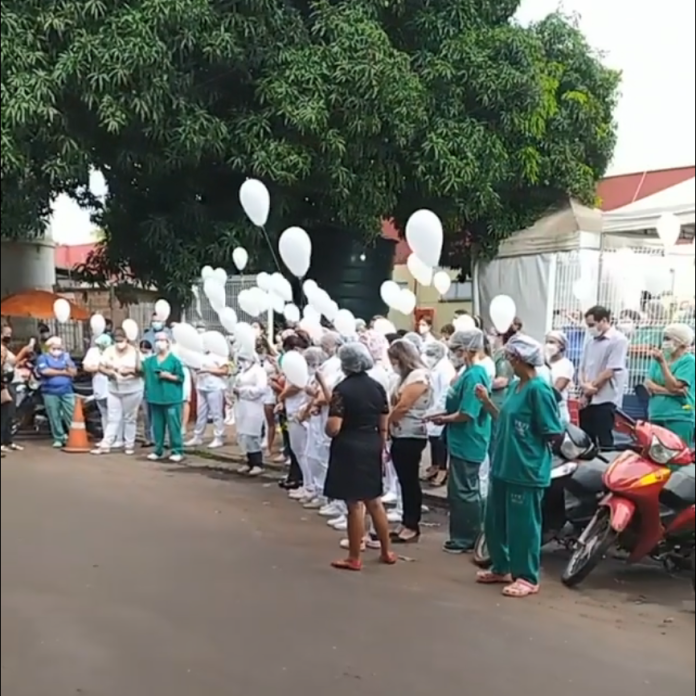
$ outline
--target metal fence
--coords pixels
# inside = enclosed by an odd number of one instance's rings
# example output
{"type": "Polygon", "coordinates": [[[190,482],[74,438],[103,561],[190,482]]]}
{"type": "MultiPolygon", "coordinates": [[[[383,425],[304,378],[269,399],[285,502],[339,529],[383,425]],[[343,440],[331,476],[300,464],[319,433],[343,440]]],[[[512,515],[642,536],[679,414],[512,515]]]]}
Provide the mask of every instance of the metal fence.
{"type": "MultiPolygon", "coordinates": [[[[191,323],[202,322],[208,330],[225,331],[219,321],[217,313],[210,304],[203,290],[203,281],[198,281],[193,287],[194,301],[185,311],[184,316],[185,320],[191,323]]],[[[225,289],[226,297],[226,306],[233,308],[241,319],[252,320],[249,316],[244,314],[238,304],[238,297],[243,290],[252,288],[256,286],[256,276],[250,275],[234,276],[228,278],[225,289]]]]}
{"type": "Polygon", "coordinates": [[[605,249],[600,251],[585,249],[557,254],[551,283],[553,291],[553,327],[564,330],[569,340],[568,356],[578,368],[586,336],[583,313],[593,305],[601,305],[611,310],[617,327],[625,333],[630,340],[628,368],[629,373],[625,388],[629,393],[645,379],[651,362],[648,347],[661,347],[663,331],[667,324],[677,321],[689,324],[694,328],[694,261],[693,246],[678,247],[668,255],[659,244],[629,245],[625,239],[608,237],[605,249]]]}

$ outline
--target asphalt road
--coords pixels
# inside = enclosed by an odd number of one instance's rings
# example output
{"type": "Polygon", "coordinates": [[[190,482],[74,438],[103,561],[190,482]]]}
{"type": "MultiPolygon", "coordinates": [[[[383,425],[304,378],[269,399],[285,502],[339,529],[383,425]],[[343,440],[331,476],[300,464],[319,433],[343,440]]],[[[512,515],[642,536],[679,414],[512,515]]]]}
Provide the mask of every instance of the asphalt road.
{"type": "Polygon", "coordinates": [[[473,693],[489,696],[532,695],[692,696],[694,692],[694,620],[689,582],[669,578],[660,570],[619,571],[610,567],[579,593],[567,592],[552,579],[557,561],[550,559],[543,594],[529,600],[504,600],[495,589],[473,585],[473,570],[466,559],[440,553],[442,530],[431,528],[410,559],[388,568],[369,561],[361,575],[332,571],[328,562],[338,555],[337,535],[267,484],[217,479],[194,469],[170,470],[135,459],[60,455],[45,449],[34,448],[3,460],[1,473],[2,583],[1,687],[3,696],[350,696],[421,696],[429,692],[445,696],[473,693]]]}

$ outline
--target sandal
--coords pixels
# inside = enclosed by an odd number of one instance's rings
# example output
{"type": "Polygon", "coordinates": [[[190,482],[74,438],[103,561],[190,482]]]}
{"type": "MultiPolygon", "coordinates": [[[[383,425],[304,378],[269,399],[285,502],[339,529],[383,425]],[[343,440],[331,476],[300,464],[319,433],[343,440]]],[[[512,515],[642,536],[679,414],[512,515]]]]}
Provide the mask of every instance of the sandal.
{"type": "Polygon", "coordinates": [[[398,555],[392,552],[388,552],[388,553],[380,555],[380,563],[387,565],[395,565],[398,561],[398,555]]]}
{"type": "Polygon", "coordinates": [[[390,539],[393,544],[397,544],[401,545],[417,543],[421,537],[420,533],[416,533],[411,536],[405,537],[400,535],[402,533],[393,533],[390,535],[390,539]]]}
{"type": "Polygon", "coordinates": [[[436,467],[430,466],[424,473],[421,477],[421,481],[428,482],[432,481],[433,478],[436,477],[440,470],[436,467]]]}
{"type": "Polygon", "coordinates": [[[538,594],[539,590],[539,586],[522,579],[518,579],[505,587],[502,591],[503,596],[511,598],[524,598],[538,594]]]}
{"type": "Polygon", "coordinates": [[[476,582],[480,584],[502,584],[509,585],[512,581],[512,577],[508,574],[502,575],[489,570],[482,570],[476,573],[476,582]]]}
{"type": "Polygon", "coordinates": [[[358,572],[362,570],[362,563],[360,560],[347,558],[331,562],[331,566],[335,569],[344,570],[358,572]]]}
{"type": "Polygon", "coordinates": [[[448,476],[447,470],[439,470],[431,480],[430,478],[430,485],[434,488],[439,488],[445,486],[447,482],[448,476]]]}

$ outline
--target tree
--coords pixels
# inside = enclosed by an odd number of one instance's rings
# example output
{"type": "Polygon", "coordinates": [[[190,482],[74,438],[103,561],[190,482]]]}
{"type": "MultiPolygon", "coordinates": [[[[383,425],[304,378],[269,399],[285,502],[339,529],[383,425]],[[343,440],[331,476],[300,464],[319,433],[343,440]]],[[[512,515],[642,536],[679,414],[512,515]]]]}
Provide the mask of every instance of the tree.
{"type": "MultiPolygon", "coordinates": [[[[91,265],[104,277],[129,270],[143,282],[154,283],[180,299],[203,262],[229,263],[230,249],[241,241],[263,254],[264,240],[244,221],[236,194],[245,176],[258,176],[270,186],[273,203],[272,234],[291,224],[302,224],[313,234],[378,234],[382,217],[393,217],[401,228],[412,210],[429,206],[444,219],[449,262],[467,271],[472,249],[490,257],[504,237],[571,195],[589,203],[612,155],[615,133],[612,117],[619,78],[592,54],[575,24],[557,14],[532,27],[521,27],[511,19],[519,3],[506,0],[63,0],[2,0],[2,177],[4,214],[6,182],[36,181],[34,215],[45,213],[46,191],[84,192],[90,164],[105,173],[110,195],[95,217],[106,233],[105,245],[91,265]]],[[[9,217],[7,234],[26,234],[26,216],[9,217]]],[[[19,196],[22,186],[7,187],[19,196]]]]}

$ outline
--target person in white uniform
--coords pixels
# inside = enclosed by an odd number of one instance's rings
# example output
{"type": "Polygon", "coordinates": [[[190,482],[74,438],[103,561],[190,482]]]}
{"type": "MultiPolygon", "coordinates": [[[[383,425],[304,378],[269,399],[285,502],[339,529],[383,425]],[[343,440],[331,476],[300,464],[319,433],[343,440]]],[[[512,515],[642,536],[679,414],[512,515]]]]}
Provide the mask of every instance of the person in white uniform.
{"type": "Polygon", "coordinates": [[[133,454],[137,432],[137,419],[143,397],[144,385],[140,351],[129,342],[124,331],[118,327],[113,333],[113,345],[105,349],[100,365],[100,372],[108,377],[109,382],[107,400],[107,425],[103,440],[99,447],[92,452],[96,454],[108,454],[116,442],[122,428],[124,443],[124,450],[127,455],[133,454]]]}
{"type": "Polygon", "coordinates": [[[233,393],[235,397],[235,421],[238,443],[246,458],[246,464],[241,467],[239,472],[251,476],[259,476],[263,471],[263,434],[265,422],[264,400],[267,392],[268,382],[266,371],[262,367],[256,354],[248,354],[242,350],[236,357],[238,371],[233,389],[233,393]]]}
{"type": "Polygon", "coordinates": [[[209,443],[209,448],[218,448],[224,446],[225,422],[225,395],[228,385],[229,365],[227,357],[214,355],[209,352],[202,357],[201,366],[197,371],[195,378],[197,417],[193,436],[185,445],[193,447],[202,445],[209,418],[213,423],[213,440],[209,443]]]}
{"type": "Polygon", "coordinates": [[[570,393],[573,387],[573,382],[575,375],[575,368],[572,362],[566,355],[568,344],[568,339],[565,333],[561,331],[555,330],[547,333],[545,344],[546,358],[550,366],[551,378],[554,387],[561,395],[559,406],[561,421],[565,424],[570,423],[570,414],[568,404],[570,393]]]}
{"type": "Polygon", "coordinates": [[[83,368],[85,372],[92,374],[92,387],[94,400],[100,413],[102,432],[102,442],[107,430],[108,420],[108,408],[107,404],[109,391],[109,378],[99,370],[105,350],[112,345],[112,338],[107,334],[101,334],[94,340],[94,344],[87,352],[83,360],[83,368]]]}

